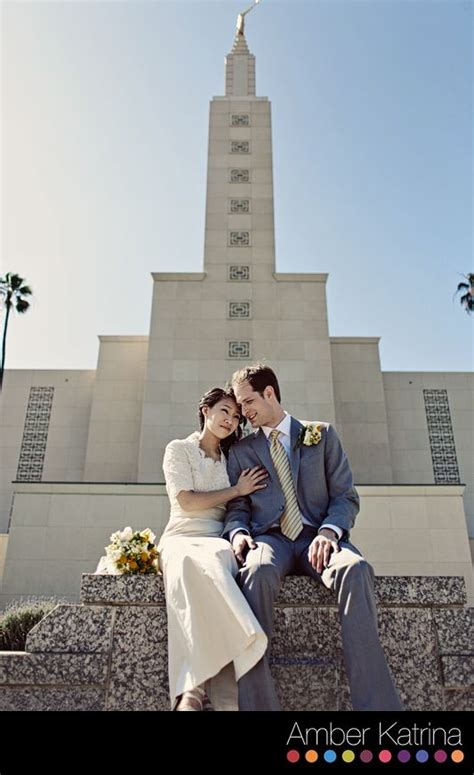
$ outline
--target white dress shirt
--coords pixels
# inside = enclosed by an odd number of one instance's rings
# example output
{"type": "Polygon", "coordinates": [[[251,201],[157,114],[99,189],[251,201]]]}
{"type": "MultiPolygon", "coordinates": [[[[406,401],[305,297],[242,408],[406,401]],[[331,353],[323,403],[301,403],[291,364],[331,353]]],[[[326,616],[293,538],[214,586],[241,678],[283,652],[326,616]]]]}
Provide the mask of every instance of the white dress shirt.
{"type": "MultiPolygon", "coordinates": [[[[282,445],[286,453],[290,458],[291,444],[291,415],[284,411],[284,417],[280,423],[275,428],[267,426],[260,426],[265,435],[269,446],[271,445],[270,433],[274,430],[279,430],[279,435],[278,440],[282,445]]],[[[327,523],[319,529],[328,528],[335,532],[339,540],[342,536],[343,532],[341,528],[329,523],[327,523]]],[[[232,531],[229,537],[231,543],[236,534],[240,532],[244,532],[248,534],[248,531],[239,528],[232,531]]],[[[300,512],[303,524],[313,526],[313,522],[300,512]]],[[[274,525],[278,526],[279,522],[274,525]]]]}

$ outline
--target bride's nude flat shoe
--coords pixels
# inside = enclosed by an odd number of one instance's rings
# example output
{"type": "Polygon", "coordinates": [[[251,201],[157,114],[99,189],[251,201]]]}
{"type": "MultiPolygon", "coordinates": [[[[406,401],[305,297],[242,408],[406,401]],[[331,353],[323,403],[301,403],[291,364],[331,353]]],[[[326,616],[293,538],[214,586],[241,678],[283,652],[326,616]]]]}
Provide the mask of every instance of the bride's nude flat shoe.
{"type": "Polygon", "coordinates": [[[179,699],[175,709],[177,711],[203,711],[205,701],[209,702],[207,695],[202,687],[198,687],[184,692],[179,699]]]}

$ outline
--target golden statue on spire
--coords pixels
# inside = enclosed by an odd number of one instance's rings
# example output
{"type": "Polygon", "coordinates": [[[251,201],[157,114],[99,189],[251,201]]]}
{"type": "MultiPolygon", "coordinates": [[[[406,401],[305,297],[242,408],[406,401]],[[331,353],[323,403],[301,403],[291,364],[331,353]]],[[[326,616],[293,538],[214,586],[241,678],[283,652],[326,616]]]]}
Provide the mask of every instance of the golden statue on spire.
{"type": "Polygon", "coordinates": [[[259,5],[260,0],[254,0],[254,2],[244,11],[239,14],[237,19],[236,32],[236,36],[244,36],[244,31],[245,17],[258,3],[259,5]]]}

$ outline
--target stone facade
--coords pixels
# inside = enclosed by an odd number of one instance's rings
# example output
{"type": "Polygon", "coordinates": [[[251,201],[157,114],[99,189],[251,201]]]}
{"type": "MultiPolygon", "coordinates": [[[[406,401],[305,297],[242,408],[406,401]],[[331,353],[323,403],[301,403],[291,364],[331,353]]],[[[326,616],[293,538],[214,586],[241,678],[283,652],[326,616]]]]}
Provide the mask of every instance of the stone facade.
{"type": "Polygon", "coordinates": [[[0,534],[0,569],[8,534],[2,599],[46,589],[73,596],[81,570],[92,570],[92,550],[99,557],[108,532],[129,522],[140,526],[161,524],[164,515],[162,459],[166,442],[195,430],[198,398],[213,385],[223,385],[235,369],[257,359],[265,359],[280,376],[284,407],[298,419],[334,421],[349,456],[357,486],[406,486],[405,504],[411,499],[415,486],[436,485],[400,516],[397,536],[380,528],[397,510],[384,502],[399,491],[383,492],[379,516],[370,506],[374,535],[370,537],[362,514],[358,524],[366,534],[369,559],[387,566],[379,572],[413,573],[424,564],[423,573],[439,573],[437,562],[444,562],[443,572],[464,574],[468,544],[467,527],[474,538],[473,404],[474,375],[467,373],[385,373],[381,368],[377,337],[330,337],[326,299],[326,274],[297,274],[276,272],[275,253],[271,105],[267,97],[255,96],[255,60],[241,35],[226,62],[226,96],[214,97],[210,104],[209,142],[203,272],[187,273],[153,273],[153,300],[149,336],[101,336],[96,371],[6,371],[0,407],[0,534]],[[156,505],[131,510],[121,486],[155,486],[156,505]],[[105,525],[97,509],[98,490],[91,483],[115,484],[101,494],[105,525]],[[467,522],[459,520],[459,484],[465,484],[464,501],[467,522]],[[458,500],[455,508],[443,512],[448,487],[458,500]],[[60,512],[56,482],[69,498],[60,512]],[[445,541],[446,552],[439,557],[439,540],[445,541]]]}

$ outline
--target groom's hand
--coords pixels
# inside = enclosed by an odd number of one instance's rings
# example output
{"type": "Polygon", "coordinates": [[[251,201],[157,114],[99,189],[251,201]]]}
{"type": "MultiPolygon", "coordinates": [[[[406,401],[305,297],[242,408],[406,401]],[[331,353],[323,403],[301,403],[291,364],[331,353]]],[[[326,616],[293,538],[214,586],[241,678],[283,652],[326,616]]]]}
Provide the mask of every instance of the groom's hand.
{"type": "Polygon", "coordinates": [[[323,528],[319,534],[313,540],[308,549],[308,559],[313,568],[319,573],[322,573],[323,569],[328,566],[331,553],[341,551],[337,541],[337,537],[334,532],[328,528],[323,528]]]}
{"type": "Polygon", "coordinates": [[[258,547],[250,535],[243,533],[237,533],[234,537],[232,543],[232,547],[235,555],[238,562],[242,564],[245,562],[245,556],[249,549],[254,549],[258,547]]]}

